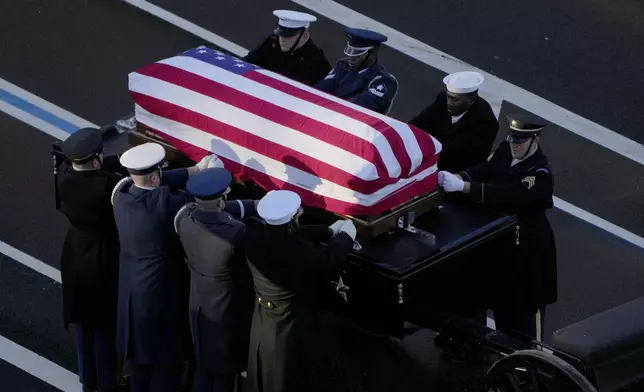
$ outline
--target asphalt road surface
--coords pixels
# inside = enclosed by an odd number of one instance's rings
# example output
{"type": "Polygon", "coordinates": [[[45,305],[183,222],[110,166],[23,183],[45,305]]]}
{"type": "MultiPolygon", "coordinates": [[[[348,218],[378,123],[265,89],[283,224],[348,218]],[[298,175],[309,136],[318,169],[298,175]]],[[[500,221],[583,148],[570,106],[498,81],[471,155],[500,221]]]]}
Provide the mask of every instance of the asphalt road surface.
{"type": "MultiPolygon", "coordinates": [[[[464,60],[641,143],[644,114],[639,108],[644,101],[641,72],[644,54],[644,4],[636,1],[495,1],[478,4],[473,2],[344,0],[340,3],[464,60]]],[[[133,110],[127,87],[127,74],[141,66],[205,43],[202,39],[123,3],[94,0],[24,0],[5,4],[0,15],[0,77],[99,125],[112,122],[133,110]]],[[[560,302],[548,308],[547,333],[644,294],[644,250],[555,208],[549,216],[557,238],[560,302]]],[[[50,147],[55,138],[0,112],[0,216],[0,240],[57,268],[66,222],[53,208],[50,147]]],[[[556,176],[556,196],[644,237],[644,167],[560,128],[553,127],[542,139],[556,176]]],[[[0,255],[0,335],[72,371],[77,371],[72,334],[62,328],[60,285],[4,256],[0,255]]],[[[422,330],[403,341],[343,338],[345,350],[336,365],[337,391],[406,391],[449,390],[440,384],[451,375],[431,346],[432,332],[422,330]]],[[[276,8],[306,10],[288,1],[222,0],[215,3],[205,0],[154,0],[156,4],[248,49],[259,43],[276,24],[270,12],[276,8]]],[[[391,115],[405,121],[431,102],[441,88],[443,73],[387,47],[381,57],[402,87],[391,115]]],[[[0,359],[0,391],[51,391],[52,387],[0,359]]],[[[313,28],[314,38],[332,61],[340,57],[344,42],[342,26],[321,16],[313,28]]],[[[506,102],[501,113],[520,110],[506,102]]]]}

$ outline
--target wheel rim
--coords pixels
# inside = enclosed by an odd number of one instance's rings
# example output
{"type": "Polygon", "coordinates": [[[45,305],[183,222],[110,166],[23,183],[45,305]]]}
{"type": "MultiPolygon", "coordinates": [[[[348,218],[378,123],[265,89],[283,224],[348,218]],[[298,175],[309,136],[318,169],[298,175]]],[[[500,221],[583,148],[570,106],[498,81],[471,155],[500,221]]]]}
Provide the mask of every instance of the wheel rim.
{"type": "Polygon", "coordinates": [[[582,392],[588,390],[583,386],[576,382],[575,378],[571,377],[567,370],[561,368],[561,365],[541,358],[512,357],[512,355],[502,359],[493,365],[486,375],[485,382],[486,390],[491,392],[582,392]]]}

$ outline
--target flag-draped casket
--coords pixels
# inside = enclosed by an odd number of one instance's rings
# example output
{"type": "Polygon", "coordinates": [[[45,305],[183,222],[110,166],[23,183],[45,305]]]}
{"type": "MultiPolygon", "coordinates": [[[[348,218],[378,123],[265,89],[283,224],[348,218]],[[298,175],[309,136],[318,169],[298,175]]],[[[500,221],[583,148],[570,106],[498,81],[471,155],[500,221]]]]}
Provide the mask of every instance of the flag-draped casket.
{"type": "Polygon", "coordinates": [[[322,208],[335,213],[353,215],[377,215],[419,196],[433,191],[436,187],[436,165],[441,147],[439,142],[426,133],[401,122],[208,48],[200,47],[143,67],[129,75],[129,88],[135,104],[135,117],[138,122],[196,161],[211,152],[221,158],[226,168],[241,180],[252,180],[267,190],[288,189],[297,192],[305,205],[322,208]]]}

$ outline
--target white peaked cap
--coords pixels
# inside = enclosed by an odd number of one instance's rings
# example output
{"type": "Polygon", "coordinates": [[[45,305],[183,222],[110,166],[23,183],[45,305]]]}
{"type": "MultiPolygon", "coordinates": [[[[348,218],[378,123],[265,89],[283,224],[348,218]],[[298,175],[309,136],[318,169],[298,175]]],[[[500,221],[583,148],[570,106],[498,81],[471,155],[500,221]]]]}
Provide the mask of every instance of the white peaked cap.
{"type": "Polygon", "coordinates": [[[457,94],[464,94],[473,92],[479,89],[485,78],[480,73],[471,71],[464,71],[450,74],[443,79],[448,91],[457,94]]]}
{"type": "Polygon", "coordinates": [[[127,169],[132,170],[143,170],[148,169],[157,165],[165,159],[165,150],[160,144],[148,142],[134,147],[126,151],[120,158],[121,165],[127,169]]]}
{"type": "Polygon", "coordinates": [[[277,191],[271,191],[260,200],[257,207],[257,213],[268,225],[282,225],[288,223],[297,213],[301,205],[301,198],[297,193],[285,190],[279,190],[277,191]]]}
{"type": "Polygon", "coordinates": [[[314,22],[318,19],[315,16],[305,13],[295,11],[285,10],[276,10],[272,12],[279,20],[278,24],[283,27],[291,29],[305,28],[309,27],[310,23],[314,22]]]}

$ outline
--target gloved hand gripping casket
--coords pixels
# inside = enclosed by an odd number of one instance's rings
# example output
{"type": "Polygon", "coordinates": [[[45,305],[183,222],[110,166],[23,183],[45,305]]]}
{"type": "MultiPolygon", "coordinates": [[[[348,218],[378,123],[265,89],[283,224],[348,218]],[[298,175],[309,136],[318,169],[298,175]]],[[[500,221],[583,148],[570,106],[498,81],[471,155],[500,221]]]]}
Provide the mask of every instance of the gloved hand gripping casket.
{"type": "Polygon", "coordinates": [[[212,152],[218,156],[235,177],[243,181],[251,180],[267,190],[286,189],[297,192],[305,205],[321,208],[339,214],[357,216],[375,216],[436,189],[437,163],[441,147],[438,141],[424,132],[406,124],[211,49],[200,47],[143,67],[129,75],[129,86],[135,105],[135,115],[137,122],[195,161],[212,152]]]}

